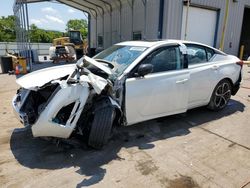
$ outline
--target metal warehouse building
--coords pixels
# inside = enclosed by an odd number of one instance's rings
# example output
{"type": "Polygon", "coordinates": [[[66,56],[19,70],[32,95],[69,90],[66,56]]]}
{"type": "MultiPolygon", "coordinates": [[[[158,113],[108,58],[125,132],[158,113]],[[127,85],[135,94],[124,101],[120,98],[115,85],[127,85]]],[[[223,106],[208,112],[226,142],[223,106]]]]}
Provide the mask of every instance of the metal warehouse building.
{"type": "MultiPolygon", "coordinates": [[[[246,57],[250,55],[250,25],[247,20],[250,20],[250,0],[192,0],[188,2],[187,0],[57,0],[57,1],[88,13],[89,15],[89,44],[90,48],[104,49],[117,42],[129,40],[144,40],[167,39],[184,39],[201,42],[222,49],[226,52],[231,54],[238,55],[241,44],[245,46],[244,55],[246,57]]],[[[35,2],[41,2],[41,0],[17,0],[14,7],[14,11],[17,16],[20,15],[20,11],[28,11],[23,7],[27,6],[26,3],[35,2]]],[[[26,29],[28,24],[27,15],[20,20],[19,25],[24,28],[26,22],[26,29]]]]}

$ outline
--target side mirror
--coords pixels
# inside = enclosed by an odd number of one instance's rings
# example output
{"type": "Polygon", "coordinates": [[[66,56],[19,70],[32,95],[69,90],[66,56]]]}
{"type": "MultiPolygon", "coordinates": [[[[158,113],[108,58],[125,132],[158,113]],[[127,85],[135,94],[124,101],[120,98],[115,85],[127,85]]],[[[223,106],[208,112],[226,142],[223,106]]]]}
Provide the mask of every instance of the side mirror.
{"type": "Polygon", "coordinates": [[[151,64],[141,64],[138,68],[138,74],[137,72],[138,76],[139,76],[143,77],[148,74],[152,72],[153,70],[153,65],[151,64]]]}

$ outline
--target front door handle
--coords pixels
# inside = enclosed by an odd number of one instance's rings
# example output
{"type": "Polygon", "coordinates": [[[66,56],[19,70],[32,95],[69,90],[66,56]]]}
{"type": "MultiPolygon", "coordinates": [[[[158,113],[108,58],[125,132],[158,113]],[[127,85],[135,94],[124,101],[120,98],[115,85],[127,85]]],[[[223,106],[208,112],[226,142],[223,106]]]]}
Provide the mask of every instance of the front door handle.
{"type": "Polygon", "coordinates": [[[179,84],[184,83],[188,81],[188,79],[182,79],[184,80],[180,80],[176,81],[176,84],[179,84]]]}

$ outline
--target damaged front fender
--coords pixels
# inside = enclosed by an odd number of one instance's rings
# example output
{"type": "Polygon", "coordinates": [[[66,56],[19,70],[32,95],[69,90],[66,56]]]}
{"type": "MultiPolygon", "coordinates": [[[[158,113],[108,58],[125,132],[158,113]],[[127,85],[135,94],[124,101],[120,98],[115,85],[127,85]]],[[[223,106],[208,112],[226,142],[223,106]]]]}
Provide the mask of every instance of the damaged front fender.
{"type": "Polygon", "coordinates": [[[43,69],[26,75],[18,79],[17,82],[22,88],[17,94],[13,101],[13,106],[19,115],[23,113],[25,118],[20,117],[23,123],[26,117],[26,124],[31,126],[33,136],[38,137],[46,136],[46,137],[69,138],[73,132],[79,132],[81,126],[83,127],[88,125],[81,125],[78,123],[81,116],[88,120],[91,115],[99,108],[104,107],[112,107],[117,113],[117,117],[121,117],[122,112],[121,107],[117,99],[113,94],[115,93],[113,83],[108,79],[104,78],[96,72],[83,66],[86,61],[90,63],[107,74],[111,74],[111,70],[100,63],[88,57],[85,57],[80,60],[84,62],[80,65],[80,61],[76,64],[66,65],[43,69]],[[29,91],[25,99],[22,94],[25,91],[29,91]],[[86,111],[90,113],[85,114],[86,111]]]}

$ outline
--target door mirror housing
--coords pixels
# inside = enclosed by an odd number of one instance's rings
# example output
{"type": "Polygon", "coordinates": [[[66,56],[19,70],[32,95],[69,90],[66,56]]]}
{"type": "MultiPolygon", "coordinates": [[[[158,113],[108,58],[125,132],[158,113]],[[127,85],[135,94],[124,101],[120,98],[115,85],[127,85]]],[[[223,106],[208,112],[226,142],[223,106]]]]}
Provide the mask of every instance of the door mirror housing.
{"type": "Polygon", "coordinates": [[[151,64],[141,64],[138,68],[138,70],[137,75],[143,77],[148,74],[152,72],[153,72],[153,65],[151,64]]]}

